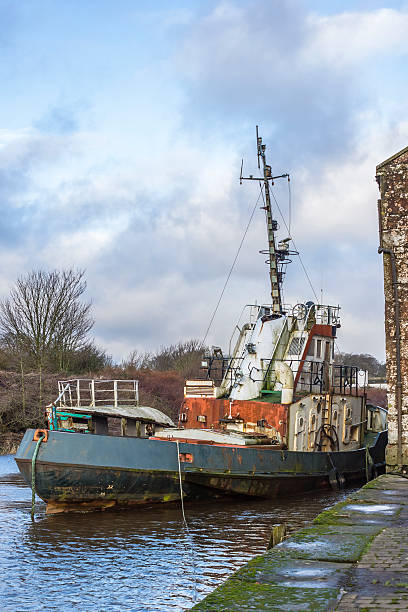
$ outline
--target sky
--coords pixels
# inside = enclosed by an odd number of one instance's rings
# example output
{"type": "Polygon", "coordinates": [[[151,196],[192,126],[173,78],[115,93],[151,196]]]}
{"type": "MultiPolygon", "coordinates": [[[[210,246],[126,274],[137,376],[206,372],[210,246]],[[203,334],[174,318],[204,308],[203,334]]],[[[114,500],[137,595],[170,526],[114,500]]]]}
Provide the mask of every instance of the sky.
{"type": "MultiPolygon", "coordinates": [[[[0,213],[0,299],[6,297],[16,279],[35,269],[86,269],[87,299],[93,301],[94,340],[119,362],[133,350],[148,351],[191,338],[203,339],[258,196],[258,183],[238,183],[242,157],[246,174],[257,174],[255,128],[258,123],[274,174],[291,173],[291,195],[286,181],[276,181],[273,191],[286,224],[291,211],[291,233],[310,278],[310,285],[296,256],[287,270],[284,301],[291,304],[312,300],[341,306],[342,325],[338,339],[339,351],[370,353],[384,360],[382,261],[378,249],[376,165],[408,145],[408,1],[207,0],[187,1],[75,0],[0,0],[0,213]]],[[[264,212],[256,210],[206,342],[226,347],[244,304],[270,302],[268,271],[260,251],[267,246],[264,212]]],[[[288,237],[285,225],[275,205],[280,238],[288,237]]]]}

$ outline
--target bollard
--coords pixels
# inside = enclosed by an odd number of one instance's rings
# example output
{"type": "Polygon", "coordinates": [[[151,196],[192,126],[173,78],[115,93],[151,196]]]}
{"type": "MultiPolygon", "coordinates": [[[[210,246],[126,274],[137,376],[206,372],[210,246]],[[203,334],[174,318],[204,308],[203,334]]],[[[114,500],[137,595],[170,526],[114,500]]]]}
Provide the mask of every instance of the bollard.
{"type": "Polygon", "coordinates": [[[283,541],[287,533],[287,527],[286,523],[277,524],[273,525],[268,545],[266,550],[269,550],[278,544],[283,541]]]}

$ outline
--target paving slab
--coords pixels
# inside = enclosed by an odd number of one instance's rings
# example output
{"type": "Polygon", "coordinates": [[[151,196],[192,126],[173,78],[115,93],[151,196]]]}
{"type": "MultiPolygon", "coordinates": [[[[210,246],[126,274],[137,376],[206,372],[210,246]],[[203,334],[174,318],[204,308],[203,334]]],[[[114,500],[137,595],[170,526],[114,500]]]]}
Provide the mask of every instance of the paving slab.
{"type": "Polygon", "coordinates": [[[355,493],[352,498],[336,505],[332,508],[320,514],[314,521],[315,524],[352,525],[370,526],[382,528],[387,524],[392,524],[397,516],[401,513],[402,507],[399,503],[388,503],[388,498],[386,503],[378,504],[378,492],[377,499],[372,491],[370,501],[364,499],[365,491],[362,497],[358,496],[355,493]]]}
{"type": "Polygon", "coordinates": [[[338,587],[344,584],[348,571],[352,567],[350,563],[336,563],[296,559],[282,555],[275,555],[267,554],[260,557],[257,557],[235,573],[234,578],[238,580],[242,580],[263,584],[268,583],[283,586],[288,586],[306,589],[323,588],[331,588],[338,587]]]}
{"type": "Polygon", "coordinates": [[[324,561],[351,562],[356,562],[364,552],[373,538],[379,531],[379,526],[363,525],[350,526],[342,525],[320,525],[303,529],[295,533],[292,537],[281,544],[282,549],[295,553],[298,559],[308,559],[324,561]]]}
{"type": "Polygon", "coordinates": [[[338,592],[338,588],[307,589],[285,586],[246,583],[232,578],[208,596],[200,603],[194,606],[193,610],[210,612],[246,612],[251,610],[262,611],[272,611],[305,612],[303,611],[324,612],[327,608],[328,601],[335,605],[338,592]]]}
{"type": "Polygon", "coordinates": [[[350,609],[367,610],[378,610],[382,608],[408,610],[408,519],[406,525],[401,529],[400,525],[385,528],[373,541],[369,548],[349,574],[349,578],[338,605],[337,610],[345,611],[350,609]],[[350,608],[352,602],[354,607],[350,608]]]}
{"type": "Polygon", "coordinates": [[[350,495],[347,500],[320,514],[310,526],[300,530],[270,551],[253,559],[234,574],[223,584],[192,609],[196,610],[221,611],[227,610],[240,612],[245,610],[332,611],[408,610],[408,479],[394,475],[383,475],[368,484],[359,491],[350,495]]]}
{"type": "MultiPolygon", "coordinates": [[[[391,489],[381,489],[382,500],[386,503],[404,505],[408,505],[408,495],[403,495],[403,491],[399,490],[391,489]]],[[[357,492],[351,495],[348,499],[348,501],[364,501],[368,503],[378,503],[378,489],[374,488],[372,489],[361,489],[357,492]]]]}

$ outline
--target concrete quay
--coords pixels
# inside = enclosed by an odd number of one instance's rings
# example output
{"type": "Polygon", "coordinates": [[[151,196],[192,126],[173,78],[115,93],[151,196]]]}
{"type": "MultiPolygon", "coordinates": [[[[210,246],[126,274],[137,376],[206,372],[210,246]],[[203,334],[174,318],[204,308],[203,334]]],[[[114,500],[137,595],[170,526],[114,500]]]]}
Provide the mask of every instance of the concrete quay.
{"type": "Polygon", "coordinates": [[[192,609],[196,611],[222,611],[242,612],[250,610],[287,611],[331,611],[408,610],[408,479],[398,475],[386,474],[368,483],[361,489],[330,509],[320,514],[309,527],[302,529],[263,555],[255,557],[192,609]]]}

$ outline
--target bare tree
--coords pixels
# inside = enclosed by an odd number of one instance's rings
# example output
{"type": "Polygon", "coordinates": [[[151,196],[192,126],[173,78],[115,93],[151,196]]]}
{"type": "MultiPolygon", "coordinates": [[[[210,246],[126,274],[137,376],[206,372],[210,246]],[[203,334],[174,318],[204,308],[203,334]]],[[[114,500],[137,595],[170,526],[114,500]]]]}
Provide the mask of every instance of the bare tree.
{"type": "Polygon", "coordinates": [[[340,364],[347,365],[357,366],[363,370],[367,370],[371,378],[385,378],[385,364],[377,360],[377,358],[369,354],[347,353],[345,352],[336,354],[335,358],[335,362],[340,364]]]}
{"type": "Polygon", "coordinates": [[[150,365],[151,369],[155,369],[164,371],[169,370],[177,371],[186,376],[198,375],[204,349],[200,340],[196,339],[191,339],[186,341],[164,347],[162,346],[158,352],[152,357],[150,365]]]}
{"type": "Polygon", "coordinates": [[[152,354],[148,352],[143,353],[135,349],[130,352],[126,359],[122,360],[121,367],[123,369],[132,368],[137,370],[150,368],[152,359],[152,354]]]}
{"type": "Polygon", "coordinates": [[[80,299],[86,288],[83,271],[70,270],[34,271],[18,279],[8,298],[0,302],[0,332],[3,342],[19,352],[31,357],[40,371],[48,361],[53,362],[61,369],[65,367],[67,358],[74,351],[81,349],[89,343],[87,336],[94,323],[90,313],[91,303],[81,303],[80,299]]]}

